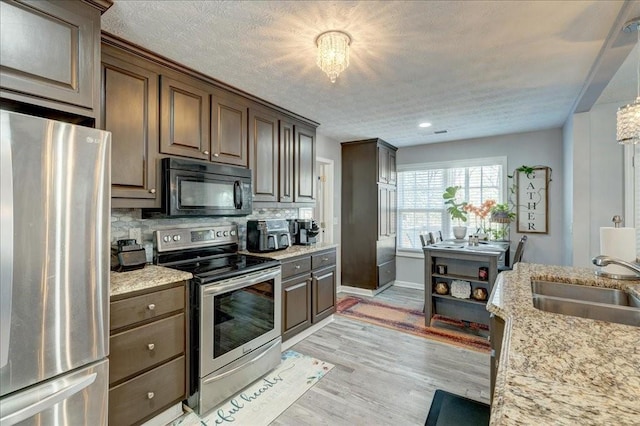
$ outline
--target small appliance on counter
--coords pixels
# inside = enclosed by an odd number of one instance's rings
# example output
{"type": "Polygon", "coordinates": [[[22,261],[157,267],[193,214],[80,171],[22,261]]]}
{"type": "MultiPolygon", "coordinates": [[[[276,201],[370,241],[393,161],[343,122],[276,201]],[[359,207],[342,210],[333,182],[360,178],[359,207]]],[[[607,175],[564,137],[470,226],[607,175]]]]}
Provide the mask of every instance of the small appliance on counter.
{"type": "Polygon", "coordinates": [[[125,272],[144,268],[146,263],[146,252],[142,245],[138,244],[135,239],[125,239],[117,241],[117,247],[111,247],[111,270],[118,272],[125,272]]]}
{"type": "Polygon", "coordinates": [[[247,250],[251,252],[268,252],[286,249],[292,245],[288,222],[283,219],[268,219],[264,220],[247,220],[247,250]]]}
{"type": "Polygon", "coordinates": [[[309,245],[317,243],[317,236],[321,229],[318,227],[317,222],[311,219],[291,219],[289,222],[289,230],[294,240],[294,245],[309,245]]]}

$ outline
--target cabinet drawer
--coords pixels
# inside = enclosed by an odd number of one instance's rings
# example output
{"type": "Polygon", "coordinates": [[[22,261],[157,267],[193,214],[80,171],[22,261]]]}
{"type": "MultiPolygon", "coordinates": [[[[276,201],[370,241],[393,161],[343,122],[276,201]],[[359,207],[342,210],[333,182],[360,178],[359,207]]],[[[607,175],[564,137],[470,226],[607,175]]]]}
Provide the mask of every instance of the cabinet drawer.
{"type": "Polygon", "coordinates": [[[185,357],[183,356],[113,388],[109,392],[109,424],[121,426],[138,423],[142,420],[180,400],[185,396],[185,357]]]}
{"type": "Polygon", "coordinates": [[[335,265],[336,261],[336,254],[335,250],[321,253],[312,254],[311,259],[312,259],[311,264],[313,270],[324,267],[329,266],[335,265]]]}
{"type": "Polygon", "coordinates": [[[282,277],[283,279],[307,272],[311,271],[311,256],[306,256],[308,257],[298,258],[298,259],[282,263],[282,277]]]}
{"type": "Polygon", "coordinates": [[[173,288],[113,302],[110,305],[110,329],[113,330],[166,314],[172,312],[184,309],[185,305],[184,299],[185,295],[184,286],[173,288]]]}
{"type": "Polygon", "coordinates": [[[383,286],[391,281],[395,280],[396,275],[396,271],[395,258],[394,260],[378,265],[378,287],[383,286]]]}
{"type": "Polygon", "coordinates": [[[184,313],[145,325],[111,336],[110,341],[110,367],[109,372],[110,378],[109,383],[114,383],[138,372],[163,362],[176,355],[184,353],[185,345],[185,330],[184,313]]]}

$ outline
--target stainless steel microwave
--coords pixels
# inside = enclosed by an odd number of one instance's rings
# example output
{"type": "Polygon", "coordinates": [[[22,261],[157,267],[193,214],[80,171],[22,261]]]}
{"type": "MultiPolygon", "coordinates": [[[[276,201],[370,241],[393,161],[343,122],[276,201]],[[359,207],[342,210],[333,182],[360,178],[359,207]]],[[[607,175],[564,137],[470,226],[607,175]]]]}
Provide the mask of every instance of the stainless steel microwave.
{"type": "Polygon", "coordinates": [[[252,213],[252,199],[251,170],[228,165],[176,158],[163,158],[162,163],[162,214],[169,217],[208,216],[244,216],[252,213]]]}

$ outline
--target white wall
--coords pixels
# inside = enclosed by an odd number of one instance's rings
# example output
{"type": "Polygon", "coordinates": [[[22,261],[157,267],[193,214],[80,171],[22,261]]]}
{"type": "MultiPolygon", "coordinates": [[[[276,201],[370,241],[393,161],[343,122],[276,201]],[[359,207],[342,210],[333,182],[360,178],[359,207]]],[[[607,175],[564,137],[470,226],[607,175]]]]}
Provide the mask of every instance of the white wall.
{"type": "Polygon", "coordinates": [[[573,249],[573,255],[570,264],[574,266],[591,266],[591,258],[599,254],[599,227],[612,226],[611,218],[616,214],[624,215],[624,148],[616,142],[616,112],[621,103],[609,103],[607,104],[597,104],[588,112],[574,114],[571,125],[567,124],[564,139],[565,149],[571,152],[573,156],[570,172],[573,180],[573,194],[571,198],[573,205],[568,207],[572,212],[573,232],[570,236],[573,249]]]}
{"type": "MultiPolygon", "coordinates": [[[[562,129],[558,128],[540,131],[457,141],[437,144],[428,144],[398,149],[397,165],[500,156],[507,156],[509,175],[517,167],[524,165],[540,165],[549,166],[552,170],[551,181],[549,187],[549,233],[545,235],[537,234],[529,234],[523,260],[529,263],[554,264],[565,264],[564,253],[564,189],[563,138],[562,129]]],[[[424,283],[423,259],[399,256],[397,260],[397,280],[414,283],[424,283]]],[[[511,240],[518,241],[520,236],[512,225],[511,240]]]]}

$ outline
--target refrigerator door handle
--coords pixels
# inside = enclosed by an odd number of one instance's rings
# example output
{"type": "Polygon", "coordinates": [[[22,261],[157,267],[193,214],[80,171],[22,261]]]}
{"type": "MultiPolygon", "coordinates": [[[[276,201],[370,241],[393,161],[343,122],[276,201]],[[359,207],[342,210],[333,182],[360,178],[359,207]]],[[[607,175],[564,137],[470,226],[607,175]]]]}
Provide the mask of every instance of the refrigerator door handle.
{"type": "Polygon", "coordinates": [[[13,212],[14,208],[13,185],[13,164],[11,148],[11,132],[9,115],[3,111],[0,121],[0,227],[2,231],[0,242],[2,257],[0,264],[0,369],[8,363],[11,323],[13,272],[13,212]]]}
{"type": "Polygon", "coordinates": [[[28,405],[18,409],[10,413],[2,413],[0,420],[0,424],[4,426],[10,426],[32,417],[41,412],[67,399],[91,385],[96,379],[98,373],[91,374],[74,380],[65,387],[35,402],[29,401],[25,401],[28,405]]]}

